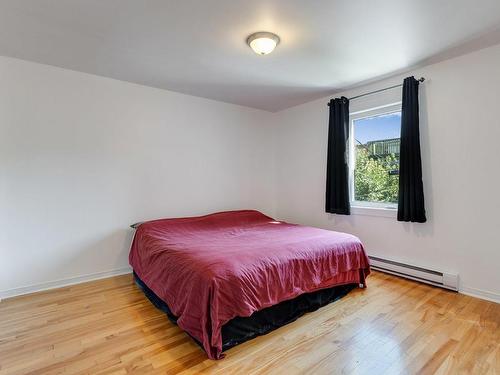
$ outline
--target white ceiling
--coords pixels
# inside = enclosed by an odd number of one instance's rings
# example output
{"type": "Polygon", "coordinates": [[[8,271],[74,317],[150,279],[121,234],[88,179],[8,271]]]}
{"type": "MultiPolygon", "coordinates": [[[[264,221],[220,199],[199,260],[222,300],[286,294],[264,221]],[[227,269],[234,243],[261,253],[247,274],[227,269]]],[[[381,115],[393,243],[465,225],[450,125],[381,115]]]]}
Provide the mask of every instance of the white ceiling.
{"type": "Polygon", "coordinates": [[[500,0],[251,0],[0,0],[0,55],[15,57],[180,92],[267,110],[275,111],[331,94],[341,89],[384,76],[416,65],[500,42],[500,0]],[[246,36],[257,31],[271,31],[281,36],[281,44],[270,56],[257,56],[245,43],[246,36]]]}

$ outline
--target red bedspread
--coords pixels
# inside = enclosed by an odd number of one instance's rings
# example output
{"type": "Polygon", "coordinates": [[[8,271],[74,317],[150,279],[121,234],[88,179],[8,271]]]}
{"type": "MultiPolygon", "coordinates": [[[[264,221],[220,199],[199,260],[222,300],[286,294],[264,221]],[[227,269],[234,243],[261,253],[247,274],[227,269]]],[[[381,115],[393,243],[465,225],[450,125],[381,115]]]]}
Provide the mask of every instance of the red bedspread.
{"type": "Polygon", "coordinates": [[[201,343],[211,359],[222,358],[221,326],[236,316],[246,317],[261,309],[295,297],[303,293],[342,284],[365,282],[365,276],[369,274],[369,262],[359,239],[353,235],[280,222],[255,211],[234,211],[218,213],[200,217],[156,220],[141,224],[136,231],[129,258],[131,266],[145,284],[167,303],[173,314],[178,317],[177,324],[201,343]]]}

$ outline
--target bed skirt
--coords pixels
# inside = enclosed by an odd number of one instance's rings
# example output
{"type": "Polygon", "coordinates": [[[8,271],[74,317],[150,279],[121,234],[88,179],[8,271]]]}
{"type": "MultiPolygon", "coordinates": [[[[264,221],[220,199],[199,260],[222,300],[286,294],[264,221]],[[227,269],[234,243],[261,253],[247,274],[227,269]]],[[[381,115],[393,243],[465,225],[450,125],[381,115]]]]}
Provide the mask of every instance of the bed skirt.
{"type": "MultiPolygon", "coordinates": [[[[341,285],[313,292],[300,295],[293,299],[285,301],[273,306],[254,312],[250,317],[237,317],[232,319],[223,326],[221,331],[222,337],[222,347],[224,351],[244,342],[261,335],[268,333],[297,319],[306,313],[314,311],[345,296],[350,291],[358,286],[358,284],[350,284],[346,285],[341,285]]],[[[167,303],[158,297],[134,272],[134,278],[136,283],[150,301],[155,306],[166,314],[170,321],[176,324],[177,318],[171,311],[167,303]]],[[[193,338],[202,348],[204,347],[197,340],[193,338]]]]}

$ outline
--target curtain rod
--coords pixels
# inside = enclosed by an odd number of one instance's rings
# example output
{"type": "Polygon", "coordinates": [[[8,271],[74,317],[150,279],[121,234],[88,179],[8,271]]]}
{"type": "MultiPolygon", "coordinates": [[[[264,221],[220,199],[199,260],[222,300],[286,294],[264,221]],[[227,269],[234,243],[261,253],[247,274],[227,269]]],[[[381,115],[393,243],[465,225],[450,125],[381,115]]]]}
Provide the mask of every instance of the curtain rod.
{"type": "MultiPolygon", "coordinates": [[[[403,84],[397,84],[399,85],[395,85],[388,87],[380,89],[365,93],[349,98],[347,99],[350,100],[357,99],[362,97],[385,91],[403,86],[403,84]]],[[[417,80],[418,81],[421,83],[422,83],[426,80],[424,79],[426,78],[422,77],[417,80]]],[[[331,103],[327,103],[329,107],[330,104],[331,103]]]]}

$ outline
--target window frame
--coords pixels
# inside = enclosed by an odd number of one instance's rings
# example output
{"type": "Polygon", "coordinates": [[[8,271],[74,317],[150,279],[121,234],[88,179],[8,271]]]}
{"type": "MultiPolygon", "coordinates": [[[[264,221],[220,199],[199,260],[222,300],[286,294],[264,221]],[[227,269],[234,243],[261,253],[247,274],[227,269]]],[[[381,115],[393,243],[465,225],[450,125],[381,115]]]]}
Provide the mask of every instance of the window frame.
{"type": "Polygon", "coordinates": [[[400,101],[349,113],[349,143],[348,148],[349,184],[350,204],[352,209],[352,213],[379,216],[392,217],[397,213],[398,203],[393,203],[379,202],[359,201],[355,200],[355,187],[354,180],[355,164],[356,160],[355,155],[355,131],[354,122],[361,119],[379,116],[399,112],[401,112],[402,108],[402,102],[400,101]]]}

